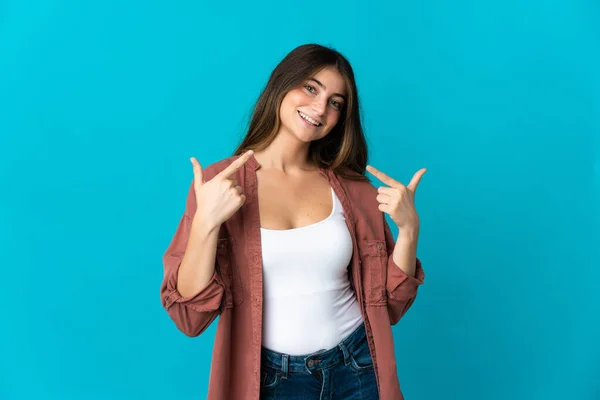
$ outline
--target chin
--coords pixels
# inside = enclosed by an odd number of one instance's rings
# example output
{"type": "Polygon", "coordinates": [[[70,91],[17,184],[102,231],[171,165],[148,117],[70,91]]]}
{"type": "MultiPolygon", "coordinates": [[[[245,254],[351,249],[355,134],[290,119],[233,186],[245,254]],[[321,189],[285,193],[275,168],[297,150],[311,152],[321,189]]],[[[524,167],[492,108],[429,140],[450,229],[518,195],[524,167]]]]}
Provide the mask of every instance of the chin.
{"type": "Polygon", "coordinates": [[[305,143],[309,143],[315,140],[314,138],[308,137],[301,135],[295,135],[298,140],[305,143]]]}
{"type": "Polygon", "coordinates": [[[294,137],[298,140],[302,142],[309,143],[320,138],[320,134],[318,135],[319,137],[314,136],[316,132],[305,131],[302,128],[294,127],[291,129],[287,129],[288,132],[294,137]]]}
{"type": "Polygon", "coordinates": [[[309,133],[305,132],[301,132],[296,134],[296,137],[303,142],[308,143],[322,139],[324,136],[320,134],[316,135],[312,135],[309,133]]]}

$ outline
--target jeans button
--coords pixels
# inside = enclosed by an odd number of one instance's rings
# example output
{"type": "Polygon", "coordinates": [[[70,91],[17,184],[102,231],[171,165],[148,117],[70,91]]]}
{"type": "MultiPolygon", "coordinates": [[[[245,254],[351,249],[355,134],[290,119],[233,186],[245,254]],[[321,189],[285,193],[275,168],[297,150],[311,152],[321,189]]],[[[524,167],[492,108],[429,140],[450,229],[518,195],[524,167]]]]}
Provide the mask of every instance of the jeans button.
{"type": "Polygon", "coordinates": [[[309,368],[312,368],[314,365],[314,360],[308,360],[308,363],[307,364],[309,368]]]}

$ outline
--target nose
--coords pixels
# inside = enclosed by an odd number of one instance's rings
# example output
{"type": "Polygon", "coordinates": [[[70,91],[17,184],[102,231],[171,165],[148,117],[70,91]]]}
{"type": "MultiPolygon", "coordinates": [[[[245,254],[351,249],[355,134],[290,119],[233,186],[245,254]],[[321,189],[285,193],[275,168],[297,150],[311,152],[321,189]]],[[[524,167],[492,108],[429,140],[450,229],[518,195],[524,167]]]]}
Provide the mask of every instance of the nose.
{"type": "Polygon", "coordinates": [[[312,109],[317,115],[321,116],[325,113],[326,107],[327,99],[317,97],[313,100],[312,105],[312,109]]]}

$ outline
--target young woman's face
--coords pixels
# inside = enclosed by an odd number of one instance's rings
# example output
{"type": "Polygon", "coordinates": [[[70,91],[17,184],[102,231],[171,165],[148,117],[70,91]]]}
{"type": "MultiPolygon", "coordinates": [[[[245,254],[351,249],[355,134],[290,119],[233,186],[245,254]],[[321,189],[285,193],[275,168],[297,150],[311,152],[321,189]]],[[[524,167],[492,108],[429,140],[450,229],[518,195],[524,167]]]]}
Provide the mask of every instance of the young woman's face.
{"type": "Polygon", "coordinates": [[[344,108],[347,96],[345,82],[341,74],[334,68],[326,67],[305,81],[298,87],[293,89],[285,95],[280,108],[281,127],[304,142],[308,142],[320,139],[327,135],[337,123],[344,108]]]}

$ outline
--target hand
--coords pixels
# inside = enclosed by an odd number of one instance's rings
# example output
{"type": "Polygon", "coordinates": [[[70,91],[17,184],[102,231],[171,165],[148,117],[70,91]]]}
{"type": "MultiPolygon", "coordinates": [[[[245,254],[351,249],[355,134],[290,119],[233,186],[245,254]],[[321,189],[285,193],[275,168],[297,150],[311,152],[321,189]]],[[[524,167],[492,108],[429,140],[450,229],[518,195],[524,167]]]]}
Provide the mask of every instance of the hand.
{"type": "Polygon", "coordinates": [[[200,220],[214,227],[219,226],[229,219],[245,202],[246,197],[242,192],[242,188],[235,179],[231,179],[231,176],[245,164],[249,160],[253,153],[250,149],[232,163],[208,182],[204,182],[202,168],[198,161],[192,157],[190,160],[193,166],[194,180],[194,189],[197,207],[196,214],[200,220]]]}
{"type": "Polygon", "coordinates": [[[390,187],[379,187],[377,199],[379,203],[379,210],[387,213],[400,229],[411,229],[418,230],[420,225],[419,218],[414,205],[415,192],[422,177],[427,170],[424,168],[416,172],[409,184],[405,186],[382,172],[369,165],[366,170],[372,174],[381,181],[390,187]]]}

